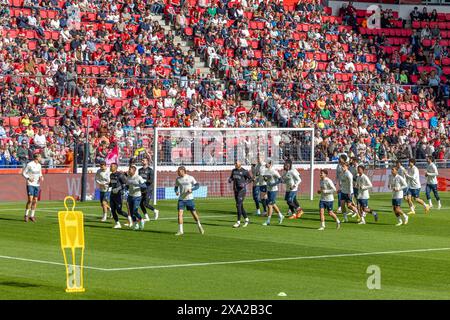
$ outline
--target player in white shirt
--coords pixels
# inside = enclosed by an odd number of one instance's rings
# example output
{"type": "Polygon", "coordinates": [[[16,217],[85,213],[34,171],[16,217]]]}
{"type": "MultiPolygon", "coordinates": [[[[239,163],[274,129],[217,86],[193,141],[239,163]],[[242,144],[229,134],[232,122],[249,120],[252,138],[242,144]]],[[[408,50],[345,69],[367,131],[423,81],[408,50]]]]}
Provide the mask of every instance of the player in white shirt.
{"type": "Polygon", "coordinates": [[[108,211],[110,208],[108,203],[110,194],[109,191],[110,177],[110,173],[107,169],[106,162],[102,161],[100,164],[100,169],[96,173],[95,177],[95,181],[98,186],[100,193],[100,202],[103,212],[103,216],[101,220],[104,223],[107,219],[108,211]]]}
{"type": "Polygon", "coordinates": [[[413,200],[418,203],[424,206],[425,213],[429,213],[430,206],[426,204],[423,200],[419,198],[420,196],[421,185],[420,178],[419,169],[415,165],[415,159],[411,158],[409,161],[409,165],[407,171],[405,175],[408,186],[408,201],[410,205],[411,211],[407,214],[415,214],[415,210],[414,206],[411,206],[413,200]]]}
{"type": "MultiPolygon", "coordinates": [[[[145,180],[138,174],[136,166],[132,165],[129,168],[126,180],[126,183],[128,190],[127,202],[129,211],[134,225],[134,230],[144,230],[145,221],[140,214],[138,210],[142,199],[142,194],[141,189],[145,187],[145,180]]],[[[130,227],[133,227],[131,224],[130,227]]]]}
{"type": "Polygon", "coordinates": [[[269,160],[266,164],[266,169],[263,174],[265,180],[267,184],[268,208],[268,215],[267,220],[262,225],[266,226],[270,225],[270,221],[274,210],[278,214],[279,218],[279,224],[281,224],[284,218],[280,210],[276,204],[276,200],[278,189],[278,184],[282,182],[280,174],[273,168],[272,160],[269,160]]]}
{"type": "Polygon", "coordinates": [[[336,192],[336,188],[332,180],[328,176],[328,170],[322,169],[320,172],[320,190],[317,190],[321,197],[319,204],[320,215],[321,225],[318,231],[323,231],[325,228],[325,210],[327,210],[328,214],[335,220],[336,224],[336,228],[339,229],[341,225],[341,223],[339,219],[333,211],[334,193],[336,192]]]}
{"type": "Polygon", "coordinates": [[[21,175],[26,179],[27,185],[27,200],[24,221],[27,222],[30,220],[33,222],[36,222],[35,213],[36,208],[39,194],[40,187],[40,183],[44,181],[42,172],[41,163],[42,158],[40,154],[33,154],[33,161],[29,162],[23,170],[21,175]]]}
{"type": "Polygon", "coordinates": [[[255,203],[256,209],[256,215],[261,215],[260,204],[262,204],[263,208],[263,215],[265,215],[267,211],[267,183],[265,182],[262,174],[265,169],[265,164],[262,160],[262,158],[258,153],[256,164],[252,164],[251,168],[251,172],[253,179],[253,184],[252,193],[253,199],[255,203]]]}
{"type": "Polygon", "coordinates": [[[342,209],[344,222],[348,222],[346,206],[350,210],[350,214],[353,214],[358,211],[357,207],[353,204],[352,200],[353,194],[353,177],[350,171],[349,172],[349,167],[347,163],[342,163],[342,172],[340,176],[341,197],[341,201],[340,205],[342,209]]]}
{"type": "Polygon", "coordinates": [[[303,215],[303,211],[297,200],[297,196],[298,188],[301,182],[301,178],[299,173],[296,169],[292,167],[292,162],[288,160],[284,164],[284,172],[282,176],[283,183],[286,185],[285,199],[292,214],[288,219],[295,219],[299,218],[303,215]]]}
{"type": "Polygon", "coordinates": [[[199,184],[194,177],[188,175],[184,166],[180,166],[177,171],[178,177],[176,178],[174,191],[178,197],[178,219],[179,229],[175,236],[180,236],[184,234],[183,225],[183,213],[185,208],[190,211],[194,219],[197,223],[198,228],[200,233],[204,235],[204,230],[202,226],[197,212],[195,206],[194,200],[193,191],[199,189],[199,184]]]}
{"type": "Polygon", "coordinates": [[[427,181],[426,188],[426,196],[429,203],[430,208],[433,207],[432,201],[431,198],[431,191],[432,191],[438,203],[438,209],[441,209],[441,203],[437,188],[438,184],[437,177],[439,173],[435,163],[434,164],[434,159],[432,156],[428,156],[427,159],[428,167],[427,165],[425,176],[427,181]]]}
{"type": "Polygon", "coordinates": [[[356,187],[358,191],[357,195],[357,199],[359,207],[359,213],[361,221],[360,220],[359,224],[366,224],[365,218],[367,213],[373,214],[375,221],[378,221],[378,214],[368,206],[369,191],[373,186],[369,178],[365,173],[365,168],[362,164],[357,167],[357,176],[356,183],[355,187],[356,187]]]}
{"type": "Polygon", "coordinates": [[[393,191],[392,200],[393,211],[397,218],[398,222],[395,226],[400,226],[408,223],[408,217],[401,209],[401,204],[403,196],[403,190],[407,187],[407,183],[405,179],[398,173],[398,169],[396,166],[392,168],[392,174],[389,181],[389,188],[393,191]]]}

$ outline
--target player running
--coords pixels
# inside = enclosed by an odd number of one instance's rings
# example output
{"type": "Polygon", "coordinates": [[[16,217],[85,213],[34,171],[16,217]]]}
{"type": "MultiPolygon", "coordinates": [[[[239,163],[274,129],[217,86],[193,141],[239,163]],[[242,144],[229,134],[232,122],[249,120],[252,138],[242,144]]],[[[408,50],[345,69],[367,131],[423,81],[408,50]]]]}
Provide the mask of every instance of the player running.
{"type": "Polygon", "coordinates": [[[369,191],[373,186],[369,178],[365,173],[365,168],[362,164],[357,167],[357,177],[356,181],[355,188],[358,192],[357,201],[358,201],[359,209],[360,220],[359,224],[366,224],[365,218],[367,213],[369,213],[373,215],[376,222],[378,221],[378,214],[368,206],[369,191]]]}
{"type": "Polygon", "coordinates": [[[299,173],[296,169],[292,167],[292,162],[289,160],[284,163],[284,172],[282,176],[283,183],[286,185],[285,199],[292,214],[288,219],[298,219],[303,215],[303,211],[297,200],[297,194],[298,188],[301,182],[301,178],[299,173]]]}
{"type": "Polygon", "coordinates": [[[407,214],[415,214],[415,208],[416,207],[412,206],[413,200],[418,203],[424,206],[425,212],[426,214],[429,213],[430,206],[425,203],[420,197],[421,184],[420,179],[419,169],[415,165],[415,159],[411,158],[409,161],[409,166],[406,173],[405,172],[406,179],[408,186],[408,199],[411,209],[411,211],[407,214]]]}
{"type": "Polygon", "coordinates": [[[319,203],[321,225],[318,230],[321,231],[325,230],[325,210],[327,210],[328,214],[335,220],[336,224],[336,228],[339,229],[341,225],[341,223],[339,219],[333,211],[334,192],[336,192],[336,188],[332,180],[328,176],[328,170],[322,169],[320,172],[320,190],[317,191],[321,195],[321,199],[319,203]]]}
{"type": "Polygon", "coordinates": [[[252,195],[255,203],[256,209],[256,215],[259,216],[261,215],[260,208],[261,203],[263,207],[263,215],[267,214],[267,198],[266,200],[267,192],[267,185],[264,179],[262,174],[265,169],[265,164],[262,160],[261,156],[258,154],[257,160],[257,164],[252,164],[251,171],[253,179],[252,195]]]}
{"type": "Polygon", "coordinates": [[[106,163],[107,162],[104,161],[100,162],[100,168],[96,173],[95,177],[95,181],[99,188],[100,192],[100,202],[103,212],[103,216],[101,220],[104,223],[107,219],[108,209],[110,209],[109,205],[108,205],[110,193],[109,192],[110,174],[107,169],[106,163]]]}
{"type": "Polygon", "coordinates": [[[356,181],[358,177],[358,166],[359,166],[357,157],[352,157],[350,162],[349,169],[349,170],[353,177],[353,194],[352,201],[356,206],[358,210],[358,211],[354,213],[351,217],[353,218],[358,217],[358,221],[360,222],[360,216],[359,214],[360,210],[360,206],[358,200],[358,189],[356,185],[356,181]]]}
{"type": "Polygon", "coordinates": [[[353,177],[351,173],[348,169],[349,168],[348,164],[344,162],[345,163],[341,163],[342,171],[340,182],[341,186],[341,206],[343,214],[343,221],[348,222],[347,214],[348,214],[346,207],[349,209],[351,214],[358,211],[357,207],[353,204],[352,200],[353,188],[353,177]]]}
{"type": "Polygon", "coordinates": [[[154,174],[153,169],[149,166],[149,162],[148,158],[142,158],[142,167],[138,170],[138,174],[145,180],[146,187],[141,189],[142,196],[140,206],[145,218],[145,222],[150,221],[150,218],[147,212],[146,208],[147,208],[154,212],[154,219],[157,220],[159,216],[159,210],[155,209],[151,204],[150,206],[150,202],[153,198],[153,182],[154,174]]]}
{"type": "Polygon", "coordinates": [[[129,226],[132,226],[132,220],[131,215],[129,215],[125,212],[122,209],[123,190],[126,188],[127,179],[123,173],[118,171],[118,167],[117,163],[112,163],[110,166],[110,178],[109,187],[111,188],[110,201],[110,206],[112,215],[115,222],[114,229],[120,229],[121,225],[119,221],[118,215],[121,215],[127,218],[129,222],[129,226]]]}
{"type": "Polygon", "coordinates": [[[431,198],[431,191],[433,192],[434,196],[438,203],[438,209],[441,209],[441,203],[437,187],[438,184],[437,177],[439,173],[435,163],[434,164],[434,159],[432,156],[428,156],[427,159],[428,167],[427,165],[425,176],[427,181],[426,188],[426,196],[429,203],[429,207],[432,208],[433,206],[431,198]]]}
{"type": "Polygon", "coordinates": [[[341,193],[342,195],[341,188],[341,180],[343,172],[343,170],[342,165],[347,162],[347,157],[345,154],[341,154],[339,157],[338,164],[336,168],[336,177],[338,188],[337,195],[338,193],[338,206],[337,213],[341,213],[342,212],[341,203],[341,193]]]}
{"type": "Polygon", "coordinates": [[[24,221],[27,222],[30,220],[33,222],[36,222],[35,212],[39,195],[40,185],[44,180],[42,172],[41,164],[42,156],[39,154],[33,154],[33,161],[29,162],[23,170],[22,175],[26,180],[27,184],[27,200],[24,221]]]}
{"type": "MultiPolygon", "coordinates": [[[[406,174],[407,170],[402,164],[400,160],[398,160],[395,162],[395,166],[399,175],[406,180],[406,174]]],[[[408,187],[406,187],[403,191],[403,195],[405,202],[406,200],[410,208],[410,212],[414,210],[414,206],[411,202],[411,206],[409,203],[408,198],[408,187]]]]}
{"type": "Polygon", "coordinates": [[[273,163],[271,159],[265,165],[266,169],[263,174],[264,178],[267,183],[268,207],[268,215],[267,220],[262,224],[265,226],[269,226],[272,215],[274,210],[276,211],[279,217],[279,225],[283,222],[284,217],[276,204],[276,200],[278,188],[278,184],[282,182],[280,174],[273,168],[273,163]]]}
{"type": "Polygon", "coordinates": [[[251,182],[252,178],[247,170],[242,167],[240,161],[235,161],[235,168],[232,170],[231,175],[228,180],[229,183],[233,183],[233,187],[234,195],[236,203],[237,211],[237,222],[232,227],[236,228],[240,227],[241,221],[241,216],[245,217],[244,218],[244,223],[243,227],[247,227],[249,223],[249,219],[243,205],[245,198],[246,192],[246,188],[247,184],[251,182]]]}
{"type": "MultiPolygon", "coordinates": [[[[144,230],[145,221],[139,213],[138,209],[141,201],[142,196],[141,192],[141,188],[145,187],[145,180],[138,174],[136,166],[132,165],[129,168],[126,184],[128,188],[128,194],[127,201],[129,210],[132,220],[134,224],[134,230],[144,230]]],[[[132,227],[132,225],[129,226],[132,227]]]]}
{"type": "Polygon", "coordinates": [[[395,226],[400,226],[403,224],[407,224],[409,219],[407,215],[401,210],[401,204],[403,196],[403,190],[407,187],[407,183],[405,179],[398,173],[398,168],[393,166],[392,171],[392,175],[390,176],[389,187],[393,192],[392,201],[393,211],[397,218],[398,222],[395,226]]]}
{"type": "Polygon", "coordinates": [[[178,177],[176,178],[174,190],[177,196],[179,197],[178,202],[178,219],[179,229],[175,236],[180,236],[184,234],[183,227],[183,213],[185,208],[190,211],[194,219],[197,223],[198,228],[200,233],[203,234],[205,232],[202,226],[197,212],[195,206],[193,192],[199,188],[199,184],[193,176],[188,175],[185,166],[180,166],[177,171],[178,177]]]}

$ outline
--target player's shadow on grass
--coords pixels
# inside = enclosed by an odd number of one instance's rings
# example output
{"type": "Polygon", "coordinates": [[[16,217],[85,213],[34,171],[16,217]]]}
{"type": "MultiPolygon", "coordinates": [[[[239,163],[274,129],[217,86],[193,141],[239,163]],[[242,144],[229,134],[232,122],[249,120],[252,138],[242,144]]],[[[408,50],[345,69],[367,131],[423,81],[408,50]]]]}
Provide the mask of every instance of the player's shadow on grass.
{"type": "Polygon", "coordinates": [[[120,229],[113,229],[112,225],[105,224],[101,222],[99,222],[97,226],[97,224],[85,224],[86,229],[87,228],[95,228],[106,229],[117,230],[118,232],[122,231],[137,232],[148,232],[162,234],[173,234],[173,232],[169,231],[163,231],[151,229],[151,225],[146,228],[143,230],[139,230],[139,231],[132,229],[128,227],[124,227],[120,229]]]}
{"type": "Polygon", "coordinates": [[[281,227],[292,228],[307,229],[316,230],[319,228],[317,227],[311,227],[298,224],[299,225],[290,225],[284,224],[278,225],[280,224],[275,224],[272,226],[277,227],[281,227]]]}
{"type": "Polygon", "coordinates": [[[42,287],[42,285],[39,285],[30,283],[13,281],[1,281],[0,284],[0,286],[18,287],[23,288],[27,288],[42,287]]]}
{"type": "Polygon", "coordinates": [[[16,221],[21,222],[23,223],[24,221],[22,217],[22,219],[8,218],[0,217],[0,220],[11,221],[16,221]]]}

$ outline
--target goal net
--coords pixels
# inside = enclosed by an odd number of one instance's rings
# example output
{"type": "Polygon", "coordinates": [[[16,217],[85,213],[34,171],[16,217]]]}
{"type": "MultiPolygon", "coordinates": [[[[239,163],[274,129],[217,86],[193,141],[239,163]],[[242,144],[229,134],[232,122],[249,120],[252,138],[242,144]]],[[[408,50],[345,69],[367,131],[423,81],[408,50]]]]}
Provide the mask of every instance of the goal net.
{"type": "MultiPolygon", "coordinates": [[[[314,146],[313,142],[314,128],[179,128],[155,128],[152,134],[152,149],[150,153],[153,159],[154,173],[154,203],[161,200],[177,198],[174,191],[174,185],[178,167],[182,165],[186,167],[188,174],[193,175],[200,185],[200,189],[194,191],[195,198],[214,198],[233,197],[232,185],[227,182],[236,160],[240,161],[245,169],[251,171],[251,165],[257,161],[258,154],[262,157],[263,161],[272,160],[275,168],[282,174],[284,161],[290,159],[302,178],[302,182],[299,189],[299,194],[309,195],[311,200],[313,196],[314,167],[314,146]]],[[[284,196],[285,189],[284,185],[279,184],[279,196],[284,196]]],[[[249,186],[247,196],[251,196],[251,186],[249,186]]]]}

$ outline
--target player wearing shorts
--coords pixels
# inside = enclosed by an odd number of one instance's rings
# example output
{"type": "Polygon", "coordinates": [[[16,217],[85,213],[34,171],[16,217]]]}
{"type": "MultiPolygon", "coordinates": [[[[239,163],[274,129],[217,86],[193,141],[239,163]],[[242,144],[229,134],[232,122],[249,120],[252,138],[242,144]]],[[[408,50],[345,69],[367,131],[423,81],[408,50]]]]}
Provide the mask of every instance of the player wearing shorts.
{"type": "Polygon", "coordinates": [[[366,224],[365,218],[367,213],[373,214],[375,221],[378,221],[378,215],[373,209],[369,208],[368,201],[370,196],[369,191],[373,186],[369,178],[365,173],[365,168],[362,164],[357,167],[357,177],[355,186],[358,190],[358,194],[357,198],[359,210],[360,220],[359,224],[366,224]]]}
{"type": "Polygon", "coordinates": [[[425,212],[426,214],[429,213],[430,206],[425,203],[420,197],[421,184],[420,179],[419,169],[415,165],[415,159],[411,158],[409,161],[407,172],[405,173],[406,179],[408,186],[408,201],[410,205],[411,211],[407,214],[415,214],[415,209],[413,205],[412,207],[413,200],[418,203],[424,206],[425,212]]]}
{"type": "Polygon", "coordinates": [[[284,163],[284,172],[282,176],[283,183],[286,185],[285,199],[292,214],[288,219],[295,219],[299,218],[303,215],[303,211],[301,207],[298,202],[297,197],[298,188],[301,182],[301,178],[299,173],[296,169],[292,167],[292,162],[289,160],[284,163]]]}
{"type": "Polygon", "coordinates": [[[266,221],[262,225],[266,226],[270,225],[271,217],[275,209],[279,217],[279,224],[281,224],[284,218],[280,210],[276,204],[276,200],[278,189],[278,184],[282,181],[279,173],[273,168],[273,164],[270,159],[266,164],[266,169],[263,174],[264,178],[267,183],[268,216],[266,221]]]}
{"type": "MultiPolygon", "coordinates": [[[[144,230],[145,221],[139,213],[139,208],[142,196],[141,188],[145,187],[145,180],[138,174],[136,166],[132,165],[129,168],[126,183],[128,189],[128,193],[127,200],[129,210],[132,220],[134,224],[134,230],[144,230]]],[[[132,227],[132,225],[129,226],[132,227]]]]}
{"type": "Polygon", "coordinates": [[[263,210],[263,215],[267,214],[267,185],[264,179],[262,174],[265,168],[265,164],[262,160],[261,156],[258,153],[257,162],[254,164],[252,164],[251,171],[253,179],[252,195],[255,203],[256,209],[256,215],[261,215],[260,204],[262,204],[263,210]]]}
{"type": "Polygon", "coordinates": [[[147,212],[147,208],[154,212],[154,219],[157,220],[159,216],[159,211],[153,207],[149,202],[152,201],[153,193],[153,182],[154,174],[153,169],[149,166],[149,162],[148,158],[142,158],[142,167],[138,170],[138,174],[145,180],[146,187],[141,189],[142,196],[140,206],[145,218],[145,221],[150,221],[150,218],[147,212]]]}
{"type": "Polygon", "coordinates": [[[398,222],[395,226],[400,226],[408,223],[408,216],[403,212],[401,208],[401,204],[403,196],[403,191],[407,186],[407,182],[403,177],[398,174],[398,168],[393,166],[392,171],[392,175],[390,176],[389,187],[393,192],[392,199],[392,203],[393,211],[397,218],[398,222]]]}
{"type": "Polygon", "coordinates": [[[98,186],[100,193],[100,202],[103,212],[103,216],[101,220],[104,223],[107,219],[108,209],[110,209],[109,205],[108,205],[110,193],[109,192],[110,174],[107,169],[106,163],[107,162],[103,161],[100,164],[100,168],[96,173],[95,177],[95,181],[98,186]]]}
{"type": "Polygon", "coordinates": [[[437,176],[439,175],[438,170],[435,163],[434,164],[434,159],[431,155],[427,157],[427,162],[428,164],[426,170],[425,176],[427,181],[426,190],[426,196],[429,203],[430,208],[434,207],[433,206],[431,198],[431,191],[432,191],[438,203],[438,209],[441,209],[441,203],[438,191],[438,185],[437,176]]]}
{"type": "Polygon", "coordinates": [[[338,206],[337,213],[341,213],[342,212],[341,203],[341,179],[343,172],[342,165],[347,162],[346,161],[347,157],[344,155],[340,155],[338,160],[338,164],[336,168],[336,179],[338,188],[337,192],[338,196],[338,206]]]}
{"type": "Polygon", "coordinates": [[[327,210],[328,214],[335,220],[336,224],[336,228],[339,229],[341,225],[341,223],[339,219],[333,211],[334,193],[336,192],[336,188],[332,180],[328,176],[328,170],[322,169],[320,172],[320,190],[317,190],[321,197],[319,204],[320,215],[321,225],[318,231],[323,231],[325,228],[325,210],[327,210]]]}
{"type": "Polygon", "coordinates": [[[343,163],[342,165],[341,184],[341,206],[343,214],[343,221],[348,222],[346,206],[349,209],[351,214],[358,212],[357,207],[353,204],[352,200],[353,194],[353,177],[351,173],[348,169],[349,167],[347,163],[343,163]]]}
{"type": "Polygon", "coordinates": [[[26,179],[27,187],[27,200],[24,219],[25,223],[29,221],[36,222],[35,213],[40,189],[40,185],[44,180],[42,172],[41,163],[42,158],[40,154],[33,154],[33,161],[29,162],[24,169],[21,175],[26,179]]]}
{"type": "Polygon", "coordinates": [[[195,206],[193,192],[199,188],[199,184],[193,176],[188,175],[185,166],[180,166],[177,171],[178,177],[176,178],[174,190],[178,197],[178,219],[179,229],[175,236],[180,236],[184,234],[183,225],[183,213],[185,209],[189,210],[197,224],[199,232],[202,234],[205,232],[202,226],[195,206]]]}

